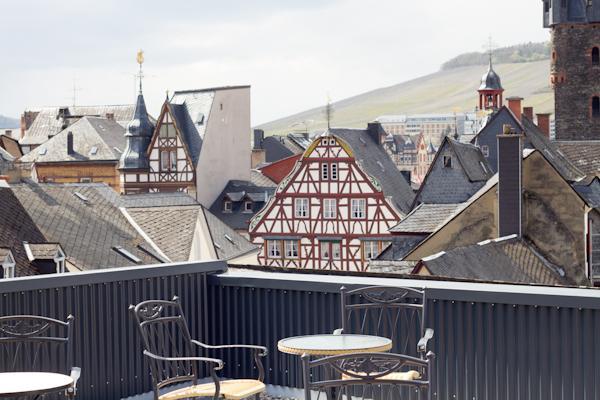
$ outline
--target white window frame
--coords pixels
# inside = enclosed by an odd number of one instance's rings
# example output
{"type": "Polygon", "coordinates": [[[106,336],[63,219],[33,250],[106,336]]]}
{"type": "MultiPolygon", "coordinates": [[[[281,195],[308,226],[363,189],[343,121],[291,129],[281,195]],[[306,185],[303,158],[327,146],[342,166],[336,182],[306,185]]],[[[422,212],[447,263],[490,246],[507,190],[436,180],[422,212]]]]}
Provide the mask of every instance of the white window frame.
{"type": "Polygon", "coordinates": [[[281,241],[279,240],[267,240],[267,257],[270,259],[281,259],[281,241]]]}
{"type": "Polygon", "coordinates": [[[340,260],[341,258],[341,242],[332,242],[331,245],[331,258],[334,260],[340,260]]]}
{"type": "Polygon", "coordinates": [[[3,271],[3,278],[6,279],[14,278],[15,276],[15,263],[6,263],[2,265],[3,271]]]}
{"type": "Polygon", "coordinates": [[[249,200],[246,200],[244,203],[244,212],[247,213],[251,213],[253,210],[252,205],[253,207],[253,202],[249,200]],[[250,208],[248,208],[248,205],[250,205],[250,208]]]}
{"type": "Polygon", "coordinates": [[[337,217],[337,203],[336,199],[323,199],[323,218],[326,219],[336,219],[337,217]]]}
{"type": "Polygon", "coordinates": [[[159,154],[160,160],[160,170],[163,171],[169,171],[170,162],[169,159],[169,151],[167,150],[161,150],[159,154]]]}
{"type": "Polygon", "coordinates": [[[285,240],[284,242],[285,258],[288,259],[298,259],[299,257],[299,248],[298,241],[296,240],[285,240]]]}
{"type": "Polygon", "coordinates": [[[233,212],[232,211],[232,201],[230,200],[224,200],[223,207],[223,211],[229,213],[233,212]]]}
{"type": "Polygon", "coordinates": [[[307,198],[295,198],[294,201],[294,214],[296,218],[309,218],[309,199],[307,198]]]}
{"type": "Polygon", "coordinates": [[[371,260],[375,258],[379,255],[379,244],[381,244],[377,241],[364,241],[363,244],[363,252],[365,260],[371,260]],[[370,257],[369,255],[370,252],[370,257]]]}
{"type": "Polygon", "coordinates": [[[329,180],[329,164],[327,163],[322,163],[321,166],[321,180],[329,180]]]}
{"type": "Polygon", "coordinates": [[[82,183],[92,183],[92,178],[90,177],[81,177],[80,179],[79,177],[79,182],[82,183]]]}
{"type": "Polygon", "coordinates": [[[338,164],[336,163],[332,163],[331,166],[331,180],[338,180],[338,164]]]}
{"type": "Polygon", "coordinates": [[[356,198],[352,199],[351,200],[351,218],[354,219],[364,219],[366,216],[366,199],[360,198],[356,199],[356,198]]]}

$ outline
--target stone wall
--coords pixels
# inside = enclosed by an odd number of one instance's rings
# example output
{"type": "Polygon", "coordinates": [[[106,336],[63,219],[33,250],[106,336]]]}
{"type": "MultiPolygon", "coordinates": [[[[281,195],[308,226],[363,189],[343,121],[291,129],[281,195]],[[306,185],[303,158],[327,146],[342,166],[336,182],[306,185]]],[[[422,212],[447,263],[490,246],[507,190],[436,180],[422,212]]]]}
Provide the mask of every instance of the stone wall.
{"type": "Polygon", "coordinates": [[[596,46],[600,47],[600,24],[561,24],[554,27],[552,33],[553,52],[552,53],[551,82],[554,86],[555,96],[556,140],[600,140],[600,117],[593,117],[591,110],[592,96],[600,96],[600,65],[592,65],[591,49],[596,46]]]}

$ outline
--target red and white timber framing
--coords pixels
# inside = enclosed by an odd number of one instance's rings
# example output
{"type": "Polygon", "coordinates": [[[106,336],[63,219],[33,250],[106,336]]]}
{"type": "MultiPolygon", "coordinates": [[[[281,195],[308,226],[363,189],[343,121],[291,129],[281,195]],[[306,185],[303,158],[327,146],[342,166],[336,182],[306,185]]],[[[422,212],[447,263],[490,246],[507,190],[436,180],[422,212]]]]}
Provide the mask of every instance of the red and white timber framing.
{"type": "Polygon", "coordinates": [[[392,240],[388,230],[399,222],[401,218],[398,212],[385,197],[377,180],[366,173],[359,167],[349,146],[335,135],[328,134],[314,140],[289,175],[280,182],[275,194],[260,212],[251,220],[249,232],[254,243],[262,246],[258,261],[263,265],[290,268],[367,271],[369,258],[379,253],[392,240]]]}

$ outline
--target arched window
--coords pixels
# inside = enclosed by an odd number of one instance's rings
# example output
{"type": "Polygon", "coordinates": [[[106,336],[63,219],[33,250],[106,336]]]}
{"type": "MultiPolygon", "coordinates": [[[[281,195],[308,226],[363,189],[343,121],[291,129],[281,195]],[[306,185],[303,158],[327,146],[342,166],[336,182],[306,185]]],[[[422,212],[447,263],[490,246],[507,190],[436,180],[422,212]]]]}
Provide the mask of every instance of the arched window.
{"type": "Polygon", "coordinates": [[[600,50],[598,47],[594,47],[592,50],[591,57],[593,66],[594,65],[600,65],[600,50]]]}
{"type": "Polygon", "coordinates": [[[598,118],[599,116],[600,118],[600,97],[596,96],[595,95],[592,99],[592,117],[598,118]]]}

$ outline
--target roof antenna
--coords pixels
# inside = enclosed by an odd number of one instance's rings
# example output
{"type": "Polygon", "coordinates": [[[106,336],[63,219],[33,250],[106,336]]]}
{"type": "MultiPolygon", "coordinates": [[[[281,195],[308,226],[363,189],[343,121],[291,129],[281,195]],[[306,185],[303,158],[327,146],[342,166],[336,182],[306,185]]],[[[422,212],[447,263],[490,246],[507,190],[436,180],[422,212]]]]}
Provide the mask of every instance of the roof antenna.
{"type": "Polygon", "coordinates": [[[333,113],[333,107],[331,103],[331,100],[328,94],[327,97],[327,103],[325,109],[325,114],[327,122],[327,130],[329,131],[331,128],[331,121],[333,113]]]}
{"type": "Polygon", "coordinates": [[[139,83],[139,94],[142,94],[142,80],[144,76],[143,73],[142,66],[144,62],[144,54],[142,49],[141,49],[137,52],[137,56],[136,58],[137,62],[139,65],[139,71],[138,75],[139,83]]]}

